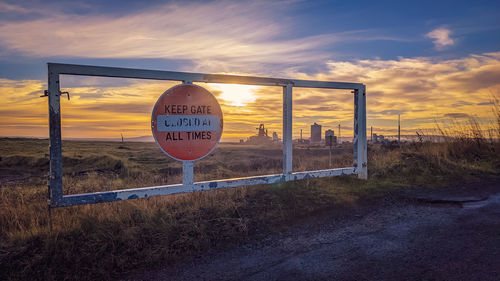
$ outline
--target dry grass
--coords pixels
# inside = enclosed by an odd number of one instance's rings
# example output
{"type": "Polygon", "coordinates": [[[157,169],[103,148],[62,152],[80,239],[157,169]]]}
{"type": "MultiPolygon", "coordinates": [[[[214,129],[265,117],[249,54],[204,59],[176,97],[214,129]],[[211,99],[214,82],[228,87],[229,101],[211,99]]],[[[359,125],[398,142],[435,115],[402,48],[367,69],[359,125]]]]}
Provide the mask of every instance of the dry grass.
{"type": "MultiPolygon", "coordinates": [[[[437,143],[423,139],[418,143],[375,145],[369,147],[369,163],[370,181],[360,181],[353,177],[342,177],[312,180],[265,186],[245,187],[188,194],[57,209],[53,210],[53,232],[48,232],[47,189],[43,175],[47,169],[46,150],[47,142],[43,140],[1,139],[0,143],[2,187],[0,191],[0,280],[108,280],[139,268],[148,268],[181,260],[213,248],[229,247],[244,240],[284,228],[298,219],[326,210],[351,206],[360,200],[375,199],[396,188],[419,185],[436,186],[488,176],[498,176],[500,169],[500,145],[497,137],[485,136],[481,127],[473,121],[462,136],[452,136],[441,128],[446,141],[437,143]]],[[[162,155],[153,143],[114,143],[66,142],[64,146],[65,168],[64,181],[65,193],[74,193],[180,182],[180,165],[162,155]]],[[[222,145],[216,152],[196,165],[197,180],[275,173],[281,170],[281,149],[274,147],[240,147],[236,145],[222,145]]],[[[323,149],[294,148],[294,169],[299,170],[328,168],[328,152],[323,149]]],[[[349,166],[352,161],[352,150],[348,146],[337,148],[333,156],[335,166],[349,166]]]]}

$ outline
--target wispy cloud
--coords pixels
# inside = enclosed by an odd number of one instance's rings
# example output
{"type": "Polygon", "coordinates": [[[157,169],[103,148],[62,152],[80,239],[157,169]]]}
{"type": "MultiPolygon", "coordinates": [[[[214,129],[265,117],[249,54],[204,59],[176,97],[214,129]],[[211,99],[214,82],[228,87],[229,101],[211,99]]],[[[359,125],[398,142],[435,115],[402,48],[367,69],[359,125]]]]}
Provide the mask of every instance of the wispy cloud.
{"type": "Polygon", "coordinates": [[[31,80],[22,80],[20,81],[4,79],[0,79],[0,95],[2,102],[0,106],[0,130],[4,136],[47,136],[48,120],[46,117],[47,105],[39,96],[43,93],[44,85],[41,81],[31,80]]]}
{"type": "MultiPolygon", "coordinates": [[[[9,50],[36,57],[52,57],[129,58],[157,58],[194,60],[199,65],[210,67],[214,64],[218,66],[222,63],[233,64],[235,69],[245,64],[266,62],[271,63],[281,62],[300,63],[309,60],[318,60],[327,58],[327,53],[318,51],[319,47],[335,40],[332,35],[320,35],[291,39],[287,39],[285,35],[290,32],[291,23],[277,21],[273,11],[278,11],[275,6],[284,3],[278,3],[259,1],[249,3],[226,1],[218,1],[206,3],[171,3],[124,15],[91,15],[81,16],[74,14],[55,13],[32,20],[0,23],[0,44],[9,50]]],[[[10,9],[22,11],[23,7],[8,5],[10,9]]]]}
{"type": "Polygon", "coordinates": [[[223,1],[219,1],[157,4],[153,7],[114,14],[90,13],[83,15],[72,13],[68,5],[79,5],[74,2],[52,6],[48,9],[43,7],[28,7],[10,4],[0,4],[13,13],[19,14],[15,21],[0,20],[0,46],[3,54],[12,54],[36,57],[42,57],[127,59],[148,58],[188,61],[183,70],[206,72],[224,72],[266,75],[282,75],[285,69],[314,67],[336,56],[334,46],[340,42],[392,41],[411,42],[407,39],[397,37],[378,29],[366,29],[321,33],[297,33],[300,24],[287,14],[287,10],[298,4],[293,1],[223,1]],[[36,12],[37,16],[23,17],[22,14],[36,12]]]}
{"type": "Polygon", "coordinates": [[[444,114],[444,117],[455,118],[453,119],[469,118],[470,116],[469,114],[463,113],[446,113],[448,114],[444,114]]]}
{"type": "Polygon", "coordinates": [[[451,46],[455,44],[455,40],[450,37],[451,33],[449,29],[441,27],[442,28],[437,28],[426,34],[426,37],[433,39],[434,39],[433,42],[437,50],[442,50],[449,46],[451,46]]]}
{"type": "Polygon", "coordinates": [[[0,2],[0,10],[4,12],[24,13],[28,13],[28,9],[25,8],[17,5],[7,4],[9,3],[0,2]]]}

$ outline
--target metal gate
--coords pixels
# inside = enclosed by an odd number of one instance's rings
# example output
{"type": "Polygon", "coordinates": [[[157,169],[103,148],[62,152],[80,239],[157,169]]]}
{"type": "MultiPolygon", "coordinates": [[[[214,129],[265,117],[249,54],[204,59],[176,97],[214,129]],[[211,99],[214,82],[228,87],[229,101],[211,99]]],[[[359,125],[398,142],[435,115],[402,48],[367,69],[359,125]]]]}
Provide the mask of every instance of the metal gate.
{"type": "Polygon", "coordinates": [[[79,65],[48,63],[48,91],[50,146],[49,200],[49,207],[59,207],[142,198],[223,188],[229,188],[261,184],[270,184],[304,179],[356,174],[363,179],[367,179],[366,97],[366,90],[365,85],[358,83],[330,82],[229,75],[177,72],[122,68],[79,65]],[[194,182],[193,162],[183,162],[183,179],[182,184],[167,185],[68,195],[63,196],[62,173],[63,175],[62,154],[61,123],[60,98],[61,94],[59,80],[61,74],[66,75],[94,76],[179,81],[185,83],[201,82],[210,83],[222,83],[267,86],[278,86],[283,88],[283,173],[278,174],[198,182],[194,182]],[[293,172],[292,167],[292,91],[294,87],[338,89],[351,90],[354,96],[354,159],[352,167],[298,172],[293,172]]]}

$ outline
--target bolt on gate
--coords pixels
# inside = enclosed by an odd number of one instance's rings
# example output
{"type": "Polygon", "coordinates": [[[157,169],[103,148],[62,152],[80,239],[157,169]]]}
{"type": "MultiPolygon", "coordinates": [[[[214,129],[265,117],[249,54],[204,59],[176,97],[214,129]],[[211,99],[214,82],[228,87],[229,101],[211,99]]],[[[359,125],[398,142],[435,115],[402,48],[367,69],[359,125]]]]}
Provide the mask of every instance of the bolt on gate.
{"type": "Polygon", "coordinates": [[[70,206],[150,197],[225,188],[263,184],[270,184],[304,179],[356,174],[362,179],[367,179],[366,99],[366,90],[365,85],[358,83],[332,82],[273,78],[230,75],[178,72],[123,68],[80,65],[52,63],[48,63],[48,92],[50,147],[50,170],[48,183],[49,189],[49,208],[70,206]],[[279,174],[267,175],[199,182],[194,182],[193,161],[183,161],[183,180],[181,184],[177,184],[78,194],[63,195],[62,172],[63,172],[62,157],[61,121],[60,101],[61,93],[59,79],[61,74],[66,75],[93,76],[178,81],[189,85],[194,82],[240,84],[266,86],[278,86],[283,88],[283,173],[279,174]],[[354,158],[352,167],[296,172],[292,171],[292,91],[294,87],[337,89],[351,90],[354,95],[354,158]]]}

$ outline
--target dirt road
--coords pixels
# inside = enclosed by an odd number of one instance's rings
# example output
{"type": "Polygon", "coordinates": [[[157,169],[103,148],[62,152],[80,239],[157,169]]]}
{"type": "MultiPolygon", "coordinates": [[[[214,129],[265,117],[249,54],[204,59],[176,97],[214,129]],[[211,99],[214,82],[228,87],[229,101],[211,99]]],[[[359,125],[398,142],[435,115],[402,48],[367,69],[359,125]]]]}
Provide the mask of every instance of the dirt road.
{"type": "Polygon", "coordinates": [[[399,193],[395,196],[373,206],[360,207],[347,214],[331,214],[291,227],[288,231],[270,236],[263,240],[250,243],[229,251],[210,253],[189,262],[132,277],[126,280],[500,280],[500,181],[436,190],[420,189],[399,193]]]}

